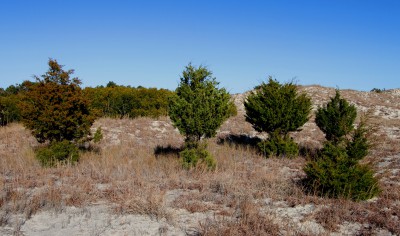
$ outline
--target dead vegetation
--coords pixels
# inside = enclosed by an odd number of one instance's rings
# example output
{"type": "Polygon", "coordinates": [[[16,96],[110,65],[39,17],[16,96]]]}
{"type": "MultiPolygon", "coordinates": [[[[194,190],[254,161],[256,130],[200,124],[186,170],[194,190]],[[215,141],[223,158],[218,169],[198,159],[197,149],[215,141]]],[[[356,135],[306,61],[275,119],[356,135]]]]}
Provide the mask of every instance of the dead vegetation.
{"type": "MultiPolygon", "coordinates": [[[[368,93],[352,91],[343,91],[342,96],[357,105],[361,111],[364,107],[377,110],[374,122],[378,124],[378,130],[374,136],[376,144],[366,159],[376,172],[383,190],[378,198],[363,202],[353,202],[341,199],[326,199],[305,192],[301,185],[301,180],[304,176],[302,169],[306,160],[322,143],[324,136],[313,123],[312,117],[302,130],[293,135],[303,148],[303,155],[295,159],[262,158],[254,148],[254,141],[263,136],[252,130],[250,125],[244,122],[243,111],[239,106],[239,115],[231,118],[222,126],[218,136],[208,142],[208,150],[216,157],[218,165],[215,171],[208,171],[200,167],[189,170],[182,169],[177,155],[184,140],[172,126],[168,118],[156,120],[147,118],[127,119],[112,119],[104,118],[96,121],[93,130],[101,126],[105,137],[95,148],[96,152],[84,152],[78,165],[42,168],[34,158],[34,150],[38,145],[32,136],[19,123],[0,128],[0,234],[22,234],[30,231],[25,226],[34,215],[44,211],[65,212],[71,207],[82,209],[95,206],[107,206],[113,215],[143,215],[155,220],[167,222],[167,226],[160,226],[160,234],[169,235],[168,227],[177,227],[182,234],[203,235],[328,235],[335,232],[342,234],[372,234],[399,235],[400,189],[400,117],[395,116],[400,111],[399,96],[389,93],[368,93]],[[391,113],[382,116],[385,111],[391,113]]],[[[318,87],[303,87],[312,96],[314,104],[321,104],[334,94],[334,89],[318,87]]],[[[236,100],[245,99],[236,94],[236,100]]]]}

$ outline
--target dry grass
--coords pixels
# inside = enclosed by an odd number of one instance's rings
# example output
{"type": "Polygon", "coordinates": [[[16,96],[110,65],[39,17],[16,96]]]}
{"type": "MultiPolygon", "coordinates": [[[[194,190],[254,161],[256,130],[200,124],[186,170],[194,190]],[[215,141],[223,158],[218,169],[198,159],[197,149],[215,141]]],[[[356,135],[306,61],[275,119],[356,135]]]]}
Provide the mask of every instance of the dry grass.
{"type": "MultiPolygon", "coordinates": [[[[133,142],[102,148],[100,152],[84,152],[79,163],[73,166],[61,166],[53,168],[41,168],[34,158],[33,145],[25,141],[31,135],[21,126],[14,123],[11,127],[1,127],[2,142],[7,145],[12,144],[16,147],[14,152],[5,153],[1,158],[1,192],[0,203],[1,211],[7,213],[1,217],[3,224],[8,222],[6,214],[24,214],[27,220],[39,210],[50,210],[62,211],[65,206],[83,207],[93,204],[109,204],[117,214],[145,214],[157,219],[166,218],[173,222],[174,215],[166,209],[185,209],[191,213],[212,211],[217,215],[224,216],[226,229],[220,227],[217,232],[224,232],[233,226],[244,228],[242,234],[252,232],[264,224],[269,217],[259,216],[257,199],[270,198],[276,200],[284,200],[296,194],[303,194],[290,179],[297,173],[304,160],[265,159],[256,153],[241,146],[235,147],[228,144],[220,145],[215,138],[209,142],[209,150],[217,159],[218,165],[215,171],[209,172],[200,168],[189,170],[182,169],[176,155],[154,155],[154,147],[164,144],[153,141],[153,147],[144,147],[133,142]],[[181,189],[170,203],[166,203],[165,192],[181,189]],[[243,211],[243,199],[246,199],[246,208],[252,208],[251,212],[238,214],[238,210],[243,211]],[[233,223],[239,221],[239,225],[233,223]]],[[[106,119],[99,122],[111,122],[106,119]]]]}
{"type": "Polygon", "coordinates": [[[234,220],[228,220],[224,219],[219,221],[208,219],[200,224],[199,231],[200,235],[280,235],[280,228],[278,224],[274,222],[274,216],[262,214],[259,210],[258,206],[254,204],[248,199],[244,198],[236,204],[234,212],[235,216],[234,220]]]}
{"type": "MultiPolygon", "coordinates": [[[[130,120],[99,119],[92,129],[102,126],[105,137],[96,148],[99,152],[83,152],[79,164],[72,166],[60,166],[53,168],[41,168],[34,157],[34,150],[38,145],[32,136],[19,124],[12,124],[6,127],[0,127],[0,227],[15,224],[13,215],[22,214],[25,221],[40,210],[50,210],[61,211],[67,206],[83,207],[91,205],[101,204],[110,206],[116,214],[136,214],[147,215],[155,219],[166,219],[171,224],[177,225],[184,224],[179,220],[182,214],[195,221],[193,225],[195,233],[202,235],[293,235],[327,234],[338,230],[344,222],[355,222],[363,225],[361,232],[372,232],[383,229],[394,234],[399,234],[400,188],[400,168],[400,138],[394,138],[380,129],[375,135],[377,144],[365,161],[372,164],[377,173],[383,190],[379,198],[374,201],[357,203],[339,199],[327,199],[305,194],[298,181],[305,176],[302,170],[306,158],[300,157],[292,160],[275,158],[267,159],[260,156],[253,147],[252,141],[259,136],[248,124],[244,123],[243,111],[239,109],[239,115],[232,118],[223,125],[217,138],[209,140],[208,149],[216,157],[218,165],[215,171],[210,172],[200,168],[189,170],[182,169],[177,154],[184,138],[172,127],[168,118],[157,120],[142,118],[130,120]],[[315,210],[300,217],[299,222],[314,221],[323,226],[325,231],[321,233],[301,230],[298,223],[291,218],[282,218],[277,212],[282,209],[292,210],[308,204],[315,206],[315,210]],[[385,163],[386,157],[394,157],[385,163]]],[[[308,153],[320,147],[324,136],[310,120],[302,131],[293,135],[308,153]]],[[[381,127],[399,127],[399,119],[384,120],[376,118],[381,127]]],[[[345,91],[343,96],[356,97],[361,105],[365,105],[360,95],[352,91],[345,91]]],[[[377,99],[373,103],[377,105],[386,104],[389,94],[377,99]]],[[[314,100],[323,97],[320,93],[314,100]]]]}

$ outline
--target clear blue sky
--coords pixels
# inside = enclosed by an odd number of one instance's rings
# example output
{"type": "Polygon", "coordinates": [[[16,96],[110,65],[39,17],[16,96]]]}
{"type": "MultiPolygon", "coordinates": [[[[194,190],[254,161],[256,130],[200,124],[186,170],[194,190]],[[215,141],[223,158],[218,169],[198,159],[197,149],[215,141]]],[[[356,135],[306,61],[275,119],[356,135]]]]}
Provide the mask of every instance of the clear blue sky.
{"type": "Polygon", "coordinates": [[[400,88],[400,0],[287,0],[265,1],[171,0],[157,1],[149,0],[133,1],[111,0],[107,1],[73,0],[37,0],[33,1],[13,0],[0,0],[0,88],[32,79],[32,75],[41,75],[46,71],[48,58],[55,58],[68,69],[72,68],[85,86],[105,85],[109,80],[124,85],[152,87],[175,89],[178,84],[181,72],[188,63],[208,66],[221,85],[233,93],[249,90],[271,75],[283,83],[295,78],[298,84],[317,84],[345,89],[369,90],[373,88],[400,88]]]}

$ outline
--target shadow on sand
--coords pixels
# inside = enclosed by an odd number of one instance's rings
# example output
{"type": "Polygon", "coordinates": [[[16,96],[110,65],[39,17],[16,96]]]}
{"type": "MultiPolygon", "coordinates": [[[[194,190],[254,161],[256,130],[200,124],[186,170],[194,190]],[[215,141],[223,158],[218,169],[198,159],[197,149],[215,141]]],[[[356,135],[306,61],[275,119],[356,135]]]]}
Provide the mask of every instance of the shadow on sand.
{"type": "Polygon", "coordinates": [[[226,136],[218,139],[218,144],[222,145],[225,144],[229,144],[230,146],[241,147],[246,148],[257,149],[257,145],[261,140],[260,138],[256,137],[251,137],[247,135],[241,134],[240,135],[234,134],[230,134],[226,136]]]}
{"type": "MultiPolygon", "coordinates": [[[[233,146],[237,148],[239,147],[259,151],[259,149],[257,145],[262,139],[258,137],[251,137],[247,135],[243,134],[238,135],[236,134],[230,134],[224,137],[220,137],[217,142],[217,143],[221,145],[226,144],[233,146]]],[[[303,145],[299,144],[299,155],[306,158],[308,160],[313,160],[317,159],[320,154],[320,148],[308,145],[303,145]]]]}
{"type": "Polygon", "coordinates": [[[165,156],[174,156],[179,157],[179,153],[183,150],[182,149],[181,147],[176,147],[169,145],[165,147],[163,146],[157,145],[154,149],[154,154],[156,157],[165,156]]]}

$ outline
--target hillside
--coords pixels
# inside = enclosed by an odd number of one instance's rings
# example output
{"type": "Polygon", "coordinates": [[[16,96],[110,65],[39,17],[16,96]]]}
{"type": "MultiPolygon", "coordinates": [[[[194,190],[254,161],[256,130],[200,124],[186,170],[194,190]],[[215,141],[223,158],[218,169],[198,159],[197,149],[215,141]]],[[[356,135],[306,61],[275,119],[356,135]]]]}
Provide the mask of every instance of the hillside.
{"type": "MultiPolygon", "coordinates": [[[[199,168],[188,171],[181,169],[177,154],[184,139],[166,117],[157,120],[148,118],[124,119],[101,118],[92,126],[93,132],[99,127],[103,129],[104,139],[93,147],[94,151],[84,153],[79,165],[42,169],[34,158],[33,149],[39,145],[31,135],[19,123],[0,128],[0,235],[184,235],[361,235],[365,234],[388,235],[400,235],[400,96],[400,89],[380,93],[349,90],[341,90],[341,95],[357,107],[358,113],[368,114],[373,128],[370,138],[374,145],[365,161],[371,164],[379,179],[382,191],[379,197],[365,202],[352,202],[347,200],[322,198],[303,191],[300,181],[304,176],[303,168],[307,155],[312,155],[324,140],[324,135],[314,123],[314,115],[293,137],[301,146],[303,155],[295,159],[275,158],[265,159],[254,150],[254,142],[266,136],[253,130],[250,124],[245,122],[243,102],[248,93],[231,95],[238,108],[238,115],[227,120],[220,129],[217,136],[209,141],[208,149],[216,157],[218,164],[216,171],[208,172],[199,168]]],[[[318,86],[299,86],[299,90],[307,93],[312,99],[314,110],[334,97],[335,89],[318,86]]]]}

